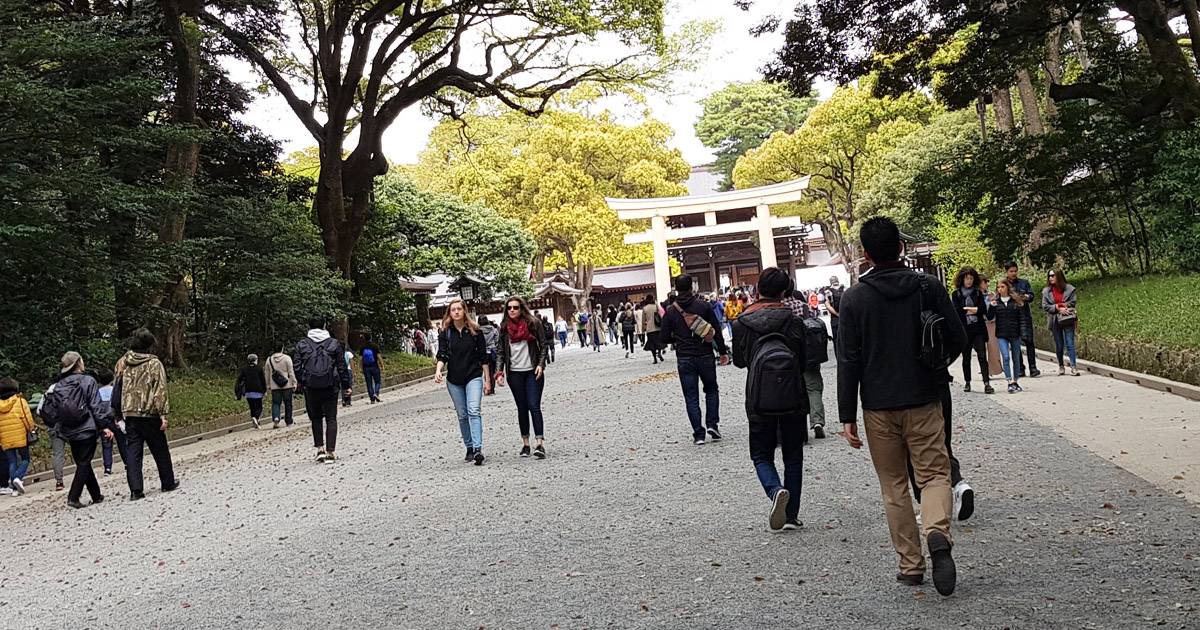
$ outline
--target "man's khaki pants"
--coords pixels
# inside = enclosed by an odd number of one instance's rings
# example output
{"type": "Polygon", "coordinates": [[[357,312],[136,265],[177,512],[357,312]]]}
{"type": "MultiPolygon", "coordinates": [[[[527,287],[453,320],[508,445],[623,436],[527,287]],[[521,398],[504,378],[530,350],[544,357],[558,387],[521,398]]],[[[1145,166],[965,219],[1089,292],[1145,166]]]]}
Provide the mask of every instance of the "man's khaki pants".
{"type": "Polygon", "coordinates": [[[908,487],[907,464],[911,458],[916,484],[921,494],[921,512],[926,536],[931,532],[941,532],[950,540],[950,515],[952,507],[952,495],[949,480],[950,463],[944,444],[941,402],[932,403],[911,409],[864,411],[864,422],[871,457],[878,476],[893,545],[899,556],[900,573],[919,574],[924,572],[925,561],[908,487]]]}

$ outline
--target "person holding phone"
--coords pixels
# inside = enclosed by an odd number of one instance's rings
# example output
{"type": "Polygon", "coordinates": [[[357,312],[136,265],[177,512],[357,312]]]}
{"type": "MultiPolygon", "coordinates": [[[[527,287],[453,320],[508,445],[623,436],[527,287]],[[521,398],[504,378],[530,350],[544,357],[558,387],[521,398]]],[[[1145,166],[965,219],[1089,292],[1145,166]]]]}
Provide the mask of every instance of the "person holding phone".
{"type": "MultiPolygon", "coordinates": [[[[498,365],[497,382],[502,386],[507,378],[517,407],[519,428],[523,445],[519,456],[528,458],[531,454],[530,435],[531,420],[536,444],[531,453],[538,459],[546,459],[544,443],[544,424],[541,404],[545,383],[544,371],[548,356],[548,341],[544,336],[543,329],[522,298],[513,296],[506,301],[505,312],[500,327],[500,339],[498,345],[498,365]]],[[[598,308],[592,321],[598,321],[600,312],[598,308]]],[[[597,328],[597,334],[603,333],[597,328]]]]}
{"type": "Polygon", "coordinates": [[[988,302],[980,289],[979,274],[974,268],[967,266],[959,271],[954,281],[955,289],[951,297],[956,311],[967,334],[967,342],[962,351],[962,366],[965,392],[971,392],[971,351],[975,352],[985,388],[985,393],[992,394],[994,390],[990,383],[987,353],[988,332],[985,321],[988,317],[988,302]]]}
{"type": "Polygon", "coordinates": [[[460,298],[454,298],[448,306],[438,338],[438,351],[434,379],[437,384],[445,383],[454,405],[459,422],[461,436],[466,450],[465,462],[472,462],[477,466],[483,465],[485,458],[482,452],[483,431],[481,410],[483,394],[491,392],[490,363],[483,331],[467,312],[465,302],[460,298]]]}

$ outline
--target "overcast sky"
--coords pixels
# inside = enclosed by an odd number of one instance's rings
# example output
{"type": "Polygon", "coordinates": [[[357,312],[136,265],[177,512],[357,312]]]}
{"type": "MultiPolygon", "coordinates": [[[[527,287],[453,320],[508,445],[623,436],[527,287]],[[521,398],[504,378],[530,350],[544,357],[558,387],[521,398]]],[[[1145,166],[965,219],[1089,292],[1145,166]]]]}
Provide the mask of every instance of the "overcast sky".
{"type": "MultiPolygon", "coordinates": [[[[749,34],[749,29],[768,15],[789,16],[796,0],[757,0],[750,12],[735,8],[733,0],[670,0],[667,12],[667,29],[672,32],[690,20],[710,20],[719,24],[721,29],[712,42],[709,62],[696,73],[680,77],[671,96],[651,96],[650,105],[655,117],[669,123],[675,130],[673,145],[681,150],[686,160],[693,165],[708,163],[714,158],[696,137],[693,126],[701,111],[699,100],[730,82],[760,79],[760,69],[782,42],[781,34],[770,34],[755,38],[749,34]]],[[[280,141],[286,154],[315,144],[280,96],[272,94],[258,97],[244,118],[280,141]]],[[[421,115],[418,107],[412,107],[401,115],[384,137],[384,150],[391,161],[398,163],[412,163],[425,145],[429,132],[437,122],[421,115]]],[[[244,64],[234,64],[232,75],[251,84],[258,83],[244,64]]]]}

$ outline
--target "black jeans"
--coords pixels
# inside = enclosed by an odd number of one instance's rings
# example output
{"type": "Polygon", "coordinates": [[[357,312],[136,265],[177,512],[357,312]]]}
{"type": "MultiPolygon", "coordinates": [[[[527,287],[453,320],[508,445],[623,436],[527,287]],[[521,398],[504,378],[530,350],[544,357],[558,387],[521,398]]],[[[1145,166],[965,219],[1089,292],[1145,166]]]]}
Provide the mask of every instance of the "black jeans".
{"type": "Polygon", "coordinates": [[[720,422],[719,401],[719,391],[716,373],[716,358],[711,355],[705,356],[677,356],[678,373],[685,400],[685,404],[689,420],[693,429],[694,439],[703,439],[706,435],[700,407],[700,384],[703,383],[706,412],[703,419],[710,428],[717,428],[720,422]]]}
{"type": "Polygon", "coordinates": [[[95,454],[97,443],[96,438],[92,439],[81,441],[73,441],[69,443],[76,469],[67,495],[68,501],[78,501],[81,497],[84,487],[86,487],[94,503],[103,499],[92,465],[92,460],[95,454]]]}
{"type": "Polygon", "coordinates": [[[971,381],[971,353],[974,349],[978,362],[979,368],[984,384],[990,383],[990,378],[987,353],[987,329],[979,325],[978,329],[970,327],[967,330],[968,338],[962,353],[962,366],[964,380],[968,385],[971,381]]]}
{"type": "Polygon", "coordinates": [[[803,447],[807,437],[807,429],[803,416],[774,419],[753,418],[749,423],[749,451],[758,477],[768,497],[772,499],[780,487],[788,489],[790,495],[785,514],[790,519],[797,518],[801,497],[803,473],[803,447]],[[784,465],[784,479],[782,485],[775,464],[775,452],[777,445],[781,446],[784,465]]]}
{"type": "Polygon", "coordinates": [[[324,447],[329,451],[334,451],[336,447],[338,402],[338,390],[333,387],[323,389],[306,389],[304,393],[307,414],[312,424],[314,446],[318,448],[324,447]]]}
{"type": "Polygon", "coordinates": [[[247,400],[250,416],[253,418],[258,419],[262,417],[263,405],[263,398],[249,398],[248,396],[247,400]]]}
{"type": "Polygon", "coordinates": [[[175,485],[175,478],[166,433],[161,429],[161,418],[144,418],[126,417],[127,436],[126,441],[126,471],[128,484],[132,494],[140,494],[144,493],[143,476],[143,463],[144,447],[148,447],[158,469],[161,486],[165,489],[175,485]]]}
{"type": "Polygon", "coordinates": [[[545,374],[539,379],[535,377],[535,371],[510,371],[507,375],[509,385],[517,406],[519,426],[522,437],[530,437],[530,422],[532,419],[533,435],[539,439],[544,437],[544,424],[541,404],[545,381],[545,374]]]}
{"type": "MultiPolygon", "coordinates": [[[[947,384],[941,393],[941,400],[944,425],[944,439],[947,453],[950,463],[950,481],[952,487],[958,484],[963,479],[961,474],[959,461],[954,457],[951,444],[952,426],[952,398],[949,384],[947,384]]],[[[911,459],[907,463],[908,473],[914,499],[920,503],[920,490],[916,485],[911,459]]]]}
{"type": "Polygon", "coordinates": [[[631,353],[635,352],[635,332],[632,331],[628,332],[624,332],[622,337],[624,346],[626,351],[631,353]]]}

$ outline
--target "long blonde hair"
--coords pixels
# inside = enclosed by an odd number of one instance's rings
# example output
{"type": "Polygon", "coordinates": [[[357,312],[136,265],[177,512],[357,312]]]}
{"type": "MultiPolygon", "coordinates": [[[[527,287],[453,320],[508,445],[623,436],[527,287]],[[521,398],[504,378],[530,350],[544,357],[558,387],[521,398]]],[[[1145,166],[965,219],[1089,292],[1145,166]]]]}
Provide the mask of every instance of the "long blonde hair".
{"type": "MultiPolygon", "coordinates": [[[[1000,279],[997,284],[997,288],[1002,285],[1006,287],[1008,295],[1007,296],[1021,309],[1024,305],[1024,299],[1020,294],[1014,291],[1013,283],[1006,278],[1000,279]]],[[[998,290],[997,295],[999,296],[998,290]]]]}
{"type": "Polygon", "coordinates": [[[454,305],[458,304],[462,306],[467,330],[473,335],[480,333],[480,328],[468,310],[465,301],[461,298],[456,297],[451,300],[447,306],[442,322],[442,329],[447,330],[454,325],[451,315],[451,311],[454,305]]]}

